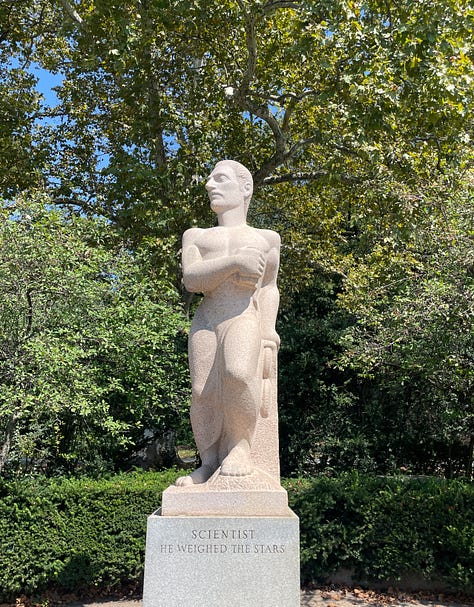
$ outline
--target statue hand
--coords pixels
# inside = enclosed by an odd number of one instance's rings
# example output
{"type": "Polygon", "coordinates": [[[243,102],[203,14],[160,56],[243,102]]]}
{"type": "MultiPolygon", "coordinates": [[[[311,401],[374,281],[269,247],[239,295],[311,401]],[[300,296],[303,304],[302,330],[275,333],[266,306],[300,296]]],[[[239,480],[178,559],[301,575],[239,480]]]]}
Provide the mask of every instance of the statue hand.
{"type": "Polygon", "coordinates": [[[263,274],[265,267],[265,256],[259,249],[252,247],[244,247],[237,250],[236,254],[239,273],[247,280],[251,277],[258,280],[263,274]]]}

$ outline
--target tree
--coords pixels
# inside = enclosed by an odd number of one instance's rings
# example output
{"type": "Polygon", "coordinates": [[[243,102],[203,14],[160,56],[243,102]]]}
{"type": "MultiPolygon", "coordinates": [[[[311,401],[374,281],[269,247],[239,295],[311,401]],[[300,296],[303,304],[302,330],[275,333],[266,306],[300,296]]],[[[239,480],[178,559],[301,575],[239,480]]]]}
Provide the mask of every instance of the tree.
{"type": "Polygon", "coordinates": [[[384,440],[394,451],[399,462],[413,468],[416,461],[423,470],[436,471],[437,467],[449,474],[462,472],[470,478],[473,473],[474,425],[474,284],[473,261],[474,211],[470,180],[467,184],[456,184],[449,197],[441,201],[436,193],[430,206],[427,200],[420,201],[426,219],[418,222],[409,242],[387,242],[384,251],[381,246],[355,268],[346,282],[342,303],[356,315],[357,321],[347,332],[342,363],[344,367],[348,365],[377,385],[376,404],[367,402],[367,407],[377,411],[379,419],[384,418],[385,432],[384,440]]]}
{"type": "MultiPolygon", "coordinates": [[[[373,379],[368,355],[375,330],[379,341],[390,343],[401,328],[385,310],[403,304],[407,319],[422,318],[435,264],[416,236],[423,233],[440,254],[440,273],[448,248],[430,233],[430,215],[442,216],[445,200],[451,200],[447,225],[465,242],[470,229],[456,225],[455,217],[472,187],[466,177],[472,165],[473,51],[473,11],[468,1],[352,0],[236,0],[192,2],[188,0],[77,0],[24,0],[6,4],[9,22],[2,38],[5,90],[11,91],[15,67],[4,63],[10,56],[25,69],[33,62],[63,76],[58,107],[30,110],[33,85],[28,80],[22,100],[23,134],[31,138],[26,159],[38,154],[42,162],[19,162],[17,191],[41,178],[54,204],[91,216],[105,216],[128,249],[146,251],[147,263],[156,270],[152,280],[169,280],[178,286],[180,233],[192,225],[212,221],[201,181],[217,158],[232,157],[251,167],[257,187],[249,218],[254,225],[273,228],[283,234],[281,285],[283,310],[299,334],[296,313],[300,296],[319,310],[316,317],[308,310],[310,325],[321,321],[328,341],[323,344],[317,330],[308,341],[324,350],[328,359],[312,359],[320,372],[313,395],[335,386],[335,392],[326,401],[327,409],[341,402],[360,429],[361,445],[378,435],[377,459],[388,435],[403,434],[404,423],[415,423],[418,404],[407,391],[398,389],[407,369],[380,363],[381,374],[373,379]],[[388,409],[399,400],[411,415],[393,414],[393,425],[382,432],[388,409]],[[331,327],[357,323],[339,345],[331,327]],[[341,348],[347,348],[339,363],[346,366],[339,376],[329,353],[339,356],[341,348]],[[381,326],[368,328],[379,317],[381,326]],[[55,116],[54,123],[37,122],[55,116]],[[414,300],[412,315],[407,302],[414,300]],[[318,307],[322,299],[332,302],[318,307]]],[[[455,343],[459,322],[445,325],[450,344],[434,358],[439,371],[455,343]]],[[[409,342],[421,360],[422,347],[436,343],[433,316],[423,337],[409,342]]],[[[429,376],[427,365],[419,376],[409,375],[423,401],[429,376]]],[[[295,387],[305,382],[292,375],[281,398],[295,404],[295,387]]],[[[444,403],[441,393],[459,390],[446,376],[434,402],[444,403]]],[[[460,270],[455,293],[469,292],[466,274],[460,270]]],[[[447,428],[438,418],[445,405],[435,405],[432,425],[447,428]]],[[[3,165],[0,184],[8,185],[10,165],[3,165]]],[[[295,347],[284,365],[304,354],[295,347]]],[[[4,138],[9,141],[18,135],[11,129],[4,138]]],[[[287,420],[302,426],[287,410],[287,420]]],[[[439,292],[432,301],[442,303],[439,292]]]]}
{"type": "MultiPolygon", "coordinates": [[[[416,189],[418,179],[443,170],[446,164],[461,163],[471,124],[473,67],[471,59],[473,16],[468,2],[388,2],[353,0],[306,2],[247,0],[192,2],[187,0],[59,1],[38,1],[19,5],[17,23],[30,19],[30,31],[22,36],[17,25],[14,52],[64,76],[55,113],[62,121],[42,129],[40,139],[49,141],[48,163],[42,172],[56,201],[108,216],[137,243],[147,239],[165,271],[176,273],[176,258],[168,253],[179,248],[179,235],[195,221],[211,221],[200,182],[215,160],[227,156],[241,161],[252,169],[257,187],[253,216],[265,214],[267,223],[295,232],[310,272],[318,238],[304,236],[320,236],[319,215],[331,217],[330,230],[322,244],[344,238],[355,216],[367,213],[365,197],[353,193],[370,189],[383,196],[392,185],[407,181],[408,187],[416,189]],[[277,199],[281,208],[274,217],[265,202],[277,199]]],[[[391,213],[391,201],[379,201],[383,213],[391,213]]]]}
{"type": "Polygon", "coordinates": [[[179,427],[188,401],[186,359],[181,336],[186,326],[184,316],[177,311],[176,292],[164,282],[150,281],[140,266],[140,254],[110,246],[109,226],[102,221],[66,214],[51,208],[50,200],[43,195],[2,204],[0,230],[0,431],[1,441],[0,472],[8,463],[10,468],[58,470],[100,469],[125,463],[147,429],[156,431],[179,427]]]}
{"type": "Polygon", "coordinates": [[[354,373],[328,364],[345,352],[341,345],[341,339],[348,327],[352,325],[352,316],[337,306],[337,297],[341,290],[342,284],[340,276],[320,273],[313,285],[299,295],[298,299],[282,309],[278,327],[282,342],[279,358],[280,434],[280,445],[282,473],[286,475],[303,474],[314,475],[322,471],[356,469],[366,472],[376,469],[378,463],[370,450],[370,442],[361,429],[360,405],[354,373]]]}
{"type": "Polygon", "coordinates": [[[22,59],[23,53],[21,47],[24,42],[25,32],[21,27],[30,28],[32,24],[20,18],[21,8],[18,3],[6,1],[0,4],[0,114],[3,118],[0,122],[0,191],[5,195],[10,195],[40,183],[42,178],[41,170],[44,166],[41,151],[42,146],[35,145],[33,132],[35,115],[40,106],[40,97],[35,88],[35,77],[25,69],[25,63],[22,59]]]}

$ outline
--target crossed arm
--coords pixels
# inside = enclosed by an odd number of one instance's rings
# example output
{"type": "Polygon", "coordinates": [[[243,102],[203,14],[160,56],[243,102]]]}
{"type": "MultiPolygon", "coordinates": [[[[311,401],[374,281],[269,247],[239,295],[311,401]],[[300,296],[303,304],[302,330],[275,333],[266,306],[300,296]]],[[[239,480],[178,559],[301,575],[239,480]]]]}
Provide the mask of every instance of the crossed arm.
{"type": "Polygon", "coordinates": [[[266,254],[252,247],[243,247],[234,254],[208,259],[203,259],[195,241],[201,230],[192,229],[185,232],[183,239],[183,250],[182,257],[184,285],[188,291],[207,293],[211,292],[232,275],[240,282],[255,287],[261,277],[261,286],[257,292],[257,298],[263,339],[272,343],[278,348],[281,340],[275,330],[275,325],[279,304],[279,294],[276,281],[278,271],[280,242],[278,235],[272,232],[267,232],[271,248],[266,254]]]}
{"type": "Polygon", "coordinates": [[[227,279],[234,274],[244,281],[249,281],[255,285],[265,269],[265,259],[263,253],[255,249],[245,247],[232,254],[209,259],[203,259],[198,248],[194,242],[197,234],[195,230],[187,230],[183,237],[183,247],[182,260],[184,285],[189,292],[211,292],[227,279]]]}

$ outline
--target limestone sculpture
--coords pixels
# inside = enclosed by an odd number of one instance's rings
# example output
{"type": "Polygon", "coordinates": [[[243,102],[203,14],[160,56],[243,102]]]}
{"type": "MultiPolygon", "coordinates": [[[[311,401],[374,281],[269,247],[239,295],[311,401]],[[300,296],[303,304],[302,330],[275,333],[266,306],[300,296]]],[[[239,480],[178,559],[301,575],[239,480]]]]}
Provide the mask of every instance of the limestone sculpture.
{"type": "Polygon", "coordinates": [[[245,222],[253,188],[251,173],[242,165],[230,159],[217,163],[206,184],[212,210],[217,214],[218,226],[206,229],[192,228],[184,233],[182,260],[184,284],[189,291],[205,294],[193,319],[189,340],[189,355],[192,389],[191,422],[203,465],[191,474],[180,478],[175,484],[181,487],[205,483],[213,476],[235,478],[251,476],[255,467],[252,449],[258,423],[269,415],[269,381],[279,345],[275,324],[279,302],[279,295],[276,282],[279,263],[280,237],[274,231],[252,228],[245,222]]]}

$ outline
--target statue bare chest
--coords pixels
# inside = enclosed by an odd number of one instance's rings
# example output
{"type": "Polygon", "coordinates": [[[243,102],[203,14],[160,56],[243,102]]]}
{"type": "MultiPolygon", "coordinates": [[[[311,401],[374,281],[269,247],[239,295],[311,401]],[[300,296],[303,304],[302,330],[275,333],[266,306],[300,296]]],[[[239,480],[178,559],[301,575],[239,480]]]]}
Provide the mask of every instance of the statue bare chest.
{"type": "Polygon", "coordinates": [[[211,259],[236,253],[240,249],[247,247],[255,248],[265,253],[271,248],[267,240],[262,236],[257,229],[246,226],[245,227],[231,228],[218,227],[205,230],[195,241],[195,245],[198,249],[203,259],[211,259]]]}

